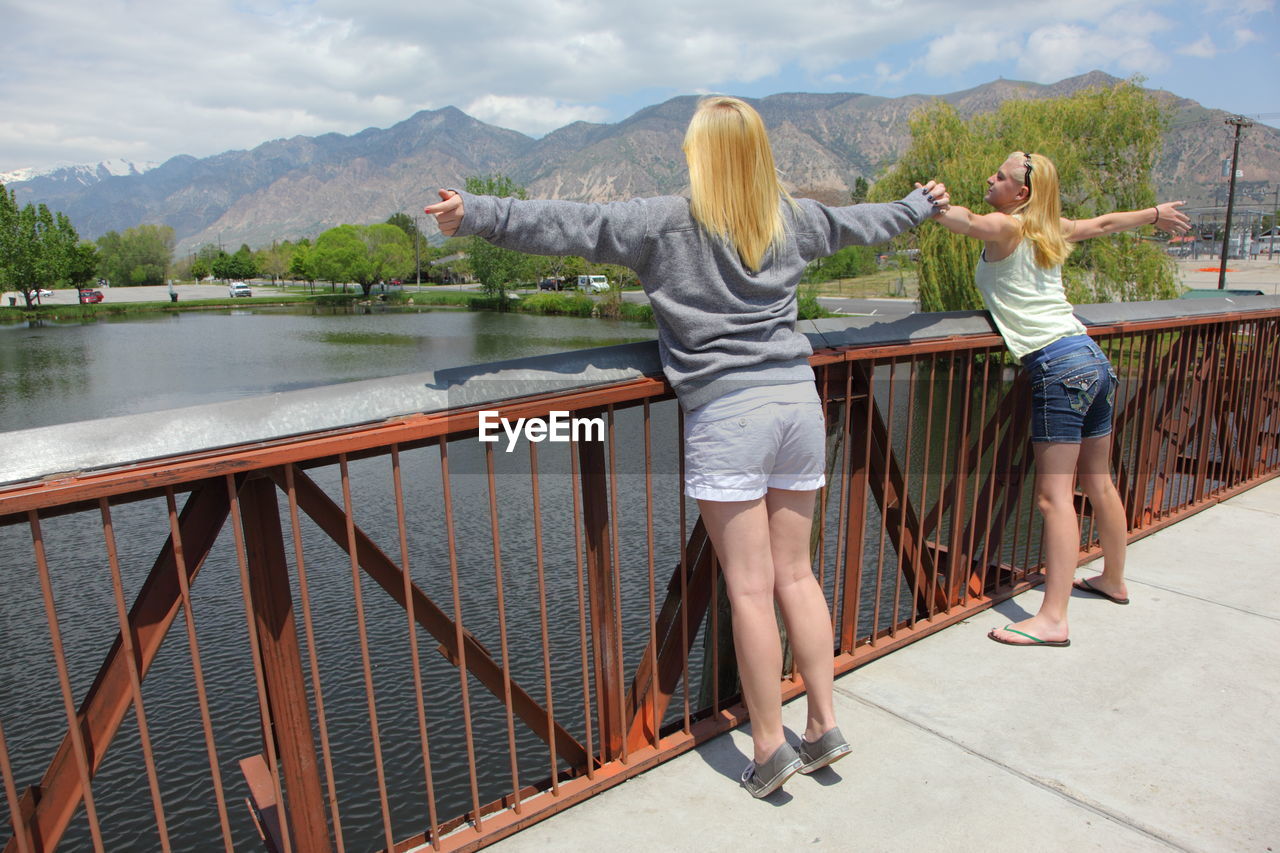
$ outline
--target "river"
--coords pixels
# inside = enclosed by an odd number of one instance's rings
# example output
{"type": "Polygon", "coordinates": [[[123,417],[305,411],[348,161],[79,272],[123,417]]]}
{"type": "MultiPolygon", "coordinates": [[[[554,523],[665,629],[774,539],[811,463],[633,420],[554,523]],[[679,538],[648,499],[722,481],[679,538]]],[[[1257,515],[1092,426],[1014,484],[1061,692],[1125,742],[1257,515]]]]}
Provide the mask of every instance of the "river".
{"type": "Polygon", "coordinates": [[[283,308],[232,309],[134,315],[84,322],[0,325],[0,432],[185,406],[296,389],[656,338],[656,328],[629,322],[509,313],[378,308],[367,311],[283,308]]]}

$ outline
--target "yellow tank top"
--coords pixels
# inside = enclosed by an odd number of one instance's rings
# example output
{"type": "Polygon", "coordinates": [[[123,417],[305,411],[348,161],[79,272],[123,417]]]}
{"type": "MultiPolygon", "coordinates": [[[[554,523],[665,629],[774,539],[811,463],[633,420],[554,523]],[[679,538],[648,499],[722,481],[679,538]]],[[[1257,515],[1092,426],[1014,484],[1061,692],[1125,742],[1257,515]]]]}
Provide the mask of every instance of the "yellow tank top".
{"type": "Polygon", "coordinates": [[[976,269],[975,282],[1010,352],[1020,362],[1023,356],[1064,337],[1085,333],[1085,326],[1074,316],[1072,306],[1066,299],[1061,277],[1061,267],[1041,268],[1034,263],[1034,249],[1029,240],[1022,240],[1009,256],[997,262],[987,262],[984,254],[976,269]]]}

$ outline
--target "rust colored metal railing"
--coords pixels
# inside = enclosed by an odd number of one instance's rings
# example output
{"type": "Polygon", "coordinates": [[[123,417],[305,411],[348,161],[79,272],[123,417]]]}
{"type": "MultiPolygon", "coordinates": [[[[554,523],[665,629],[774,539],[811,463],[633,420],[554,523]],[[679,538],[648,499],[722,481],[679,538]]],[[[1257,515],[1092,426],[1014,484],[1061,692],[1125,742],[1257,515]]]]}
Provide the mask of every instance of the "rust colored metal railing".
{"type": "MultiPolygon", "coordinates": [[[[281,851],[459,849],[481,847],[680,753],[742,722],[714,552],[692,506],[680,495],[679,415],[665,381],[652,373],[601,386],[545,392],[10,485],[0,491],[6,591],[4,657],[13,663],[0,699],[0,761],[8,851],[47,851],[74,837],[76,847],[186,849],[263,843],[281,851]],[[477,440],[482,410],[513,420],[561,413],[603,426],[603,435],[557,444],[522,441],[514,451],[477,440]]],[[[829,470],[814,536],[815,567],[832,606],[837,671],[845,671],[956,622],[1039,581],[1039,524],[1031,503],[1025,391],[986,322],[970,318],[967,331],[929,340],[916,322],[882,325],[873,335],[820,332],[813,362],[828,418],[829,470]]],[[[1139,537],[1280,473],[1280,305],[1171,318],[1094,321],[1091,332],[1111,357],[1119,378],[1114,460],[1133,538],[1139,537]]],[[[1087,501],[1080,500],[1083,560],[1097,548],[1087,501]]],[[[784,696],[802,693],[803,684],[787,674],[784,696]]]]}

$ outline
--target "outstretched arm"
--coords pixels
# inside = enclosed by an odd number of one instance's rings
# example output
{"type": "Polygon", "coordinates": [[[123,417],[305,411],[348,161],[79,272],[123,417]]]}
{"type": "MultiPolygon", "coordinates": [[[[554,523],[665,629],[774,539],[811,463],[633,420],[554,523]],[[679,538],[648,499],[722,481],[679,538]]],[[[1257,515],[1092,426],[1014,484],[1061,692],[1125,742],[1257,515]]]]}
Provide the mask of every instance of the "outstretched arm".
{"type": "Polygon", "coordinates": [[[548,200],[519,200],[440,189],[441,201],[423,208],[427,214],[434,216],[444,236],[476,235],[497,246],[533,254],[578,255],[594,262],[604,262],[633,267],[647,232],[647,210],[644,200],[598,204],[548,200]]]}
{"type": "Polygon", "coordinates": [[[951,205],[934,215],[934,220],[952,232],[987,242],[995,242],[1018,237],[1020,230],[1016,220],[1004,213],[976,214],[963,206],[951,205]]]}
{"type": "Polygon", "coordinates": [[[1068,242],[1078,242],[1095,237],[1132,229],[1146,225],[1153,225],[1162,230],[1175,234],[1185,233],[1190,227],[1190,220],[1179,208],[1184,205],[1185,201],[1174,201],[1136,211],[1115,212],[1084,220],[1062,220],[1064,236],[1068,242]]]}

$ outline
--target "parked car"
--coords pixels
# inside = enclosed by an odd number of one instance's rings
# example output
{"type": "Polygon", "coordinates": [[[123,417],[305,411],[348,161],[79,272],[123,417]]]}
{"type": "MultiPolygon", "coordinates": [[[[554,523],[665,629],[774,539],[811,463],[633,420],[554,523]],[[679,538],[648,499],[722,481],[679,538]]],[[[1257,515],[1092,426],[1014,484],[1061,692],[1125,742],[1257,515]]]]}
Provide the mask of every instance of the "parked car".
{"type": "Polygon", "coordinates": [[[53,292],[48,289],[39,288],[33,290],[33,296],[37,297],[41,299],[53,296],[53,292]]]}
{"type": "Polygon", "coordinates": [[[231,297],[252,297],[252,293],[249,285],[242,281],[234,281],[229,284],[229,293],[231,297]]]}
{"type": "Polygon", "coordinates": [[[104,298],[103,293],[99,290],[88,288],[83,288],[78,290],[78,299],[81,304],[88,304],[101,303],[104,298]]]}
{"type": "Polygon", "coordinates": [[[611,288],[607,277],[602,275],[578,275],[576,285],[578,290],[589,293],[600,293],[608,291],[611,288]]]}
{"type": "Polygon", "coordinates": [[[556,291],[560,291],[564,289],[566,285],[564,279],[555,277],[541,279],[538,284],[539,290],[556,291]]]}

